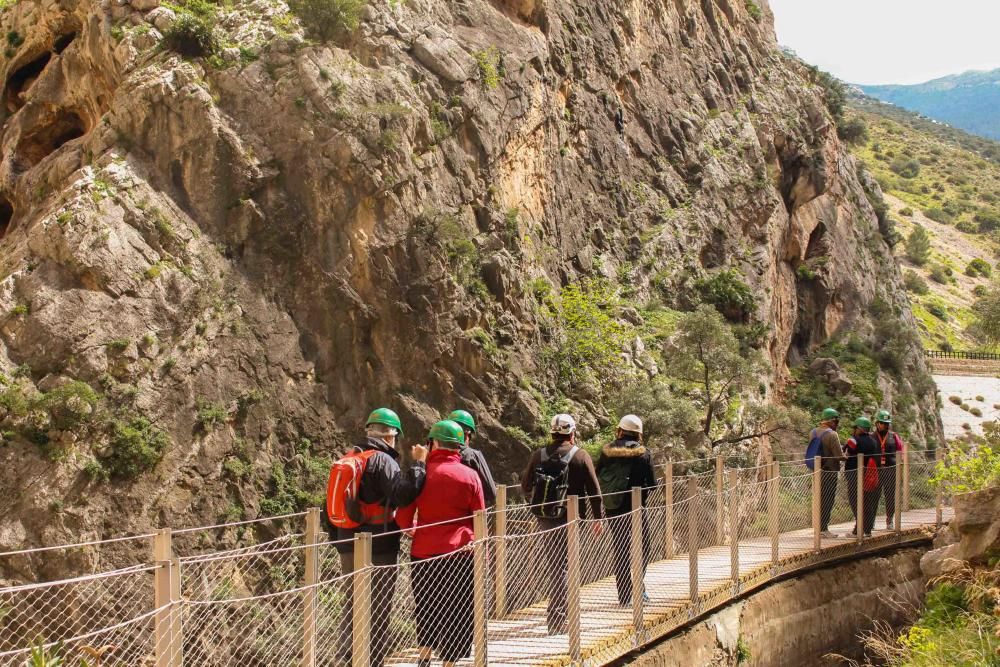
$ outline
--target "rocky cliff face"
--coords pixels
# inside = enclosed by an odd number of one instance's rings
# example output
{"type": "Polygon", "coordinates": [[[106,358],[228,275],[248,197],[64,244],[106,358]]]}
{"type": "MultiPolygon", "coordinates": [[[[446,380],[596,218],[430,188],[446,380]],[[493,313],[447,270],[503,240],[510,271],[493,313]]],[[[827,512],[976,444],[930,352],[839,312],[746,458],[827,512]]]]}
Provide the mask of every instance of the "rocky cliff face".
{"type": "MultiPolygon", "coordinates": [[[[213,58],[186,60],[162,46],[162,36],[192,8],[158,7],[156,0],[21,0],[0,19],[7,38],[0,182],[1,364],[7,371],[5,441],[0,450],[3,545],[256,514],[300,505],[323,484],[323,455],[352,437],[371,406],[393,405],[412,436],[453,404],[475,411],[492,464],[509,470],[519,465],[525,448],[506,426],[534,429],[557,385],[542,353],[556,326],[539,306],[540,296],[587,275],[620,284],[637,307],[654,299],[689,308],[696,279],[728,266],[737,270],[754,291],[778,390],[788,378],[788,368],[837,333],[872,331],[867,306],[880,299],[907,333],[914,327],[900,282],[850,156],[843,150],[817,88],[777,49],[768,9],[729,0],[603,3],[562,0],[376,0],[365,8],[359,29],[337,47],[309,43],[283,3],[265,0],[209,5],[222,47],[213,58]]],[[[607,418],[592,386],[563,389],[590,426],[607,418]]],[[[924,371],[914,346],[903,350],[909,370],[924,371]]]]}

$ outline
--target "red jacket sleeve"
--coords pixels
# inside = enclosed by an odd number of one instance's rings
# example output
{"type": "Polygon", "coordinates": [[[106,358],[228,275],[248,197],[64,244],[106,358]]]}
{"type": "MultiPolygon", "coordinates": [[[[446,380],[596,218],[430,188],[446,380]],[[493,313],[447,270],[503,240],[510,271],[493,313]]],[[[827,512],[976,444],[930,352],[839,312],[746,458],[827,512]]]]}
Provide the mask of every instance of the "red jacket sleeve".
{"type": "Polygon", "coordinates": [[[404,530],[412,528],[414,526],[416,511],[416,503],[412,503],[396,511],[395,520],[399,527],[404,530]]]}

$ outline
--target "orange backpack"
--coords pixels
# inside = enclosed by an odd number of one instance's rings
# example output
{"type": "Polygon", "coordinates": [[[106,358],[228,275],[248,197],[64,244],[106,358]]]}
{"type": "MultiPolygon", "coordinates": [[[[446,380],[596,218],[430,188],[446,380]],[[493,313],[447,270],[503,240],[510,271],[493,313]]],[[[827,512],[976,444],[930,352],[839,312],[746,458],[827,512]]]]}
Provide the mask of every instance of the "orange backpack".
{"type": "Polygon", "coordinates": [[[382,504],[362,502],[359,497],[361,481],[369,460],[379,451],[354,449],[334,463],[331,469],[327,489],[326,511],[328,519],[334,527],[346,529],[354,529],[366,524],[387,522],[393,518],[394,512],[382,504]]]}

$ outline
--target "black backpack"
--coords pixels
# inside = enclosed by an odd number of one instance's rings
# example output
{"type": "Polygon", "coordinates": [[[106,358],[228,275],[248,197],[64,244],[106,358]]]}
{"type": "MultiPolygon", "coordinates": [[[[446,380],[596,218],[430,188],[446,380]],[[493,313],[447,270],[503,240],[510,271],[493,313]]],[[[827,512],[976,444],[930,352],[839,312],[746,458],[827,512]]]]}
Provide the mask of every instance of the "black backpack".
{"type": "Polygon", "coordinates": [[[555,458],[550,458],[545,447],[540,451],[540,461],[534,472],[533,490],[531,500],[531,510],[534,515],[541,518],[558,520],[566,517],[566,501],[568,490],[568,475],[569,463],[579,450],[578,446],[573,446],[565,455],[555,458]]]}

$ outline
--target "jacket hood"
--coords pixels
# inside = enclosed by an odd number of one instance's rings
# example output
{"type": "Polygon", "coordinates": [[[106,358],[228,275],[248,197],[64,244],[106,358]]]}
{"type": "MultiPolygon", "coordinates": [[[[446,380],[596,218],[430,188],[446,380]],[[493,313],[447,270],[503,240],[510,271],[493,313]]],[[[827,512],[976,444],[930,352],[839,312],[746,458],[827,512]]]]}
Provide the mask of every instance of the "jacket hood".
{"type": "Polygon", "coordinates": [[[602,449],[602,454],[609,457],[630,458],[642,457],[647,451],[645,447],[637,441],[629,440],[616,440],[605,445],[602,449]]]}

